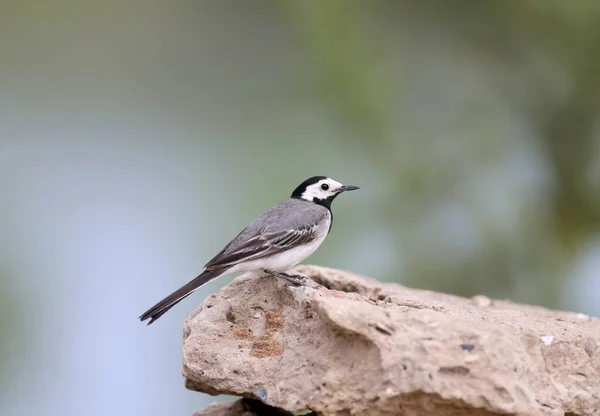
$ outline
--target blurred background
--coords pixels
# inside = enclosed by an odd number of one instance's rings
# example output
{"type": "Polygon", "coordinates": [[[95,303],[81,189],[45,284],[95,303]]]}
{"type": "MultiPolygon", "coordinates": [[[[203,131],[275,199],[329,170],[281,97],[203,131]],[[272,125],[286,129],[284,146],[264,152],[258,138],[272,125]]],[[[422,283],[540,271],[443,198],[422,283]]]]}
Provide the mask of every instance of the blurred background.
{"type": "Polygon", "coordinates": [[[200,272],[203,265],[249,221],[287,196],[305,178],[322,174],[363,188],[336,201],[334,232],[308,263],[347,269],[387,281],[469,296],[477,294],[600,315],[600,2],[591,1],[339,1],[185,1],[128,0],[95,2],[64,0],[4,0],[0,6],[0,415],[189,415],[215,398],[184,390],[181,374],[182,320],[210,293],[232,280],[228,276],[203,288],[148,328],[135,319],[147,308],[200,272]]]}

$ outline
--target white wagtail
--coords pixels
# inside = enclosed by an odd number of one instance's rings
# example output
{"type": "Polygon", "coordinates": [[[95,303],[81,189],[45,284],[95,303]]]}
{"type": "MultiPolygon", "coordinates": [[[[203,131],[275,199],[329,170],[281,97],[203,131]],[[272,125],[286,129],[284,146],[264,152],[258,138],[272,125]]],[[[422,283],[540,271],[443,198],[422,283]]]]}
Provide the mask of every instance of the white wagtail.
{"type": "Polygon", "coordinates": [[[332,221],[331,203],[341,192],[359,189],[358,186],[343,185],[333,179],[322,176],[315,176],[301,183],[293,192],[290,198],[272,207],[255,220],[232,240],[211,260],[206,264],[204,272],[153,306],[139,317],[142,322],[150,318],[149,325],[179,302],[205,284],[222,275],[240,272],[251,272],[257,276],[272,275],[286,279],[297,285],[302,283],[303,277],[284,273],[307,258],[320,246],[331,229],[332,221]]]}

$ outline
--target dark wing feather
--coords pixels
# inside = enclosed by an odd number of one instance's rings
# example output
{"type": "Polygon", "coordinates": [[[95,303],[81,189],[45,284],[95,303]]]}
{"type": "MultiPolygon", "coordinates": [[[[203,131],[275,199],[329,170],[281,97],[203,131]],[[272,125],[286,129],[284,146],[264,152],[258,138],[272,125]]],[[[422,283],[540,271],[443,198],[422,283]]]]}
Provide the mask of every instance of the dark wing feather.
{"type": "MultiPolygon", "coordinates": [[[[231,246],[241,238],[245,232],[246,233],[249,227],[248,227],[243,230],[233,239],[217,254],[204,266],[207,269],[215,269],[219,268],[219,259],[229,250],[231,246]]],[[[256,234],[253,238],[257,238],[260,234],[256,234]]]]}
{"type": "Polygon", "coordinates": [[[316,225],[304,225],[294,229],[272,233],[267,232],[265,228],[261,229],[258,234],[255,234],[233,250],[229,250],[229,245],[216,256],[205,266],[207,270],[213,270],[225,267],[229,267],[238,263],[257,259],[293,248],[313,241],[316,237],[318,227],[316,225]]]}

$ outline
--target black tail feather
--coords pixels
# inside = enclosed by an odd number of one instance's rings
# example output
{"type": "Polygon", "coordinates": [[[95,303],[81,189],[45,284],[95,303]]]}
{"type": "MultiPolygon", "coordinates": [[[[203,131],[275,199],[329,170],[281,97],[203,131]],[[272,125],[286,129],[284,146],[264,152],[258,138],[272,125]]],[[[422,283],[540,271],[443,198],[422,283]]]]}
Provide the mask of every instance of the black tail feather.
{"type": "Polygon", "coordinates": [[[206,270],[194,279],[172,293],[142,314],[139,318],[142,321],[149,319],[148,325],[150,325],[170,309],[197,289],[216,278],[226,271],[226,269],[218,269],[216,270],[206,270]]]}

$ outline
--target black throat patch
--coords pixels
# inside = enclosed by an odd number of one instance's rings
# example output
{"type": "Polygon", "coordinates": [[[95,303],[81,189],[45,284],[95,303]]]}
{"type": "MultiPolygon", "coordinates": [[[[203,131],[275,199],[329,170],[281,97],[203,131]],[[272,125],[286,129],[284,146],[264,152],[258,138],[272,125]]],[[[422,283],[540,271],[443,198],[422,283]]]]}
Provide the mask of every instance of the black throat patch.
{"type": "MultiPolygon", "coordinates": [[[[292,193],[291,198],[298,199],[302,199],[302,194],[306,191],[307,187],[327,178],[326,176],[315,176],[306,180],[297,187],[292,193]]],[[[330,218],[331,220],[328,232],[330,231],[333,223],[333,214],[331,210],[331,205],[333,201],[338,194],[334,194],[324,199],[314,198],[312,200],[313,203],[320,205],[328,209],[330,213],[330,218]]]]}
{"type": "Polygon", "coordinates": [[[333,214],[331,208],[331,204],[337,195],[337,194],[324,199],[313,198],[312,202],[318,205],[320,205],[328,209],[328,210],[330,214],[330,223],[328,231],[328,233],[330,232],[332,227],[333,221],[333,214]]]}
{"type": "Polygon", "coordinates": [[[313,198],[312,201],[313,203],[326,207],[330,212],[331,210],[331,205],[337,194],[334,194],[325,199],[313,198]]]}

